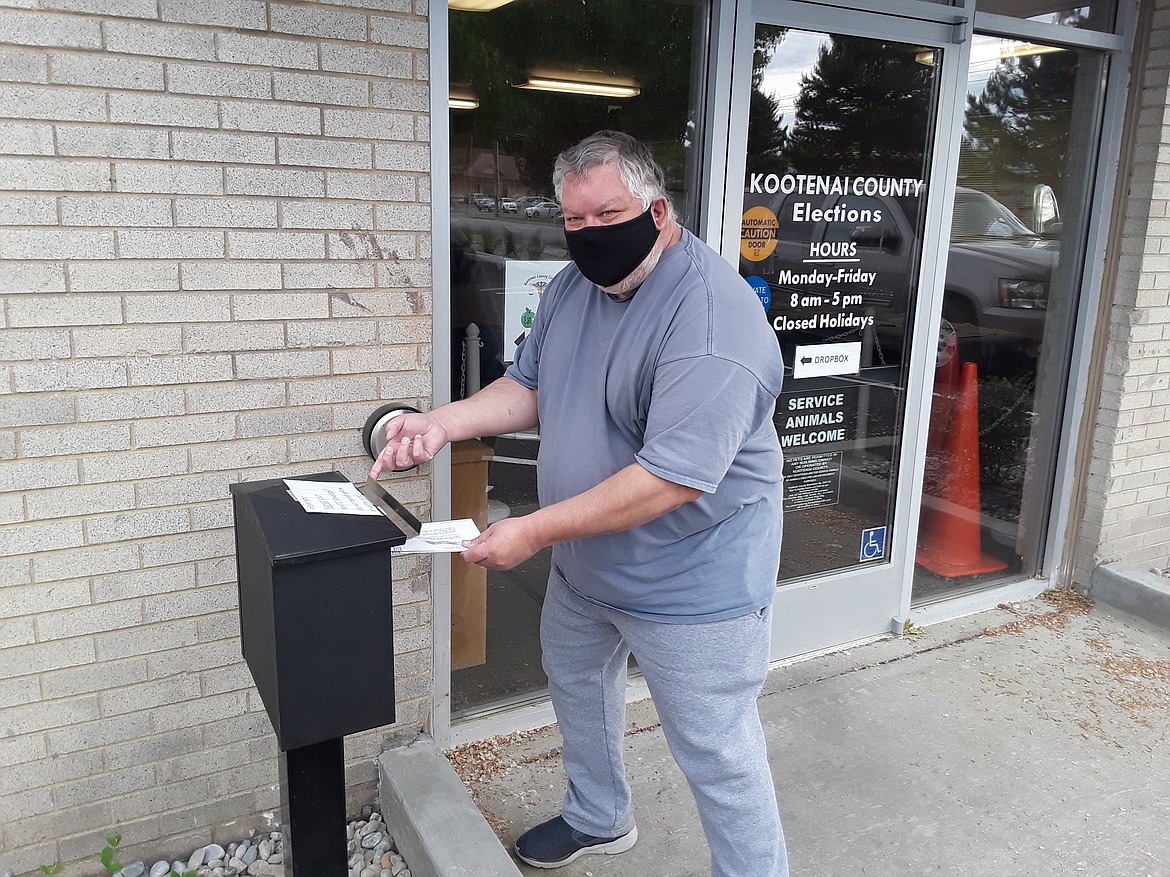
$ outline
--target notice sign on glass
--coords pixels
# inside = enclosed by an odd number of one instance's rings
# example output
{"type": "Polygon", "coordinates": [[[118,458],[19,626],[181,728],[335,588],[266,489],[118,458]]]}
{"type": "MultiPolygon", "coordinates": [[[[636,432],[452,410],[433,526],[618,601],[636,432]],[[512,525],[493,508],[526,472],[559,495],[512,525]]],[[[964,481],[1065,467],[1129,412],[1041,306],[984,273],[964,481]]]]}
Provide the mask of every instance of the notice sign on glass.
{"type": "Polygon", "coordinates": [[[565,260],[508,260],[505,265],[505,282],[503,362],[509,363],[514,360],[516,346],[525,338],[533,323],[545,288],[560,270],[570,263],[565,260]]]}

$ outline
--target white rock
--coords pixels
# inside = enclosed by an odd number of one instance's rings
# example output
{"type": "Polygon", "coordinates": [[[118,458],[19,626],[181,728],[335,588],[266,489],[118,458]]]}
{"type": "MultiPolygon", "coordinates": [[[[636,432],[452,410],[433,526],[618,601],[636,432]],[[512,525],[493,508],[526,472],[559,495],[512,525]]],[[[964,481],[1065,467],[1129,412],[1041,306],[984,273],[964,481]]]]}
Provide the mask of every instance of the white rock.
{"type": "Polygon", "coordinates": [[[160,860],[152,866],[149,873],[149,877],[164,877],[172,871],[170,863],[160,860]]]}

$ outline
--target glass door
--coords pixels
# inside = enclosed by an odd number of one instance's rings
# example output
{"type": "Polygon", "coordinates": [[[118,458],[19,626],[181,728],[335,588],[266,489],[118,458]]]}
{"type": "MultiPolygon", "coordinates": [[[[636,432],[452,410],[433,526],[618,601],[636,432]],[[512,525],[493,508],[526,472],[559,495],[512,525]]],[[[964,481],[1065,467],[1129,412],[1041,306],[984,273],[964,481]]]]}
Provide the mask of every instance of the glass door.
{"type": "MultiPolygon", "coordinates": [[[[851,11],[848,14],[798,3],[755,3],[750,16],[737,24],[723,252],[737,253],[741,273],[754,287],[776,333],[785,363],[785,385],[774,416],[785,460],[785,530],[774,616],[774,658],[793,656],[889,633],[903,615],[914,556],[908,534],[913,508],[915,457],[921,453],[915,427],[930,395],[923,392],[926,358],[935,359],[935,349],[924,349],[917,315],[937,297],[939,258],[944,255],[930,234],[950,199],[940,147],[940,95],[947,90],[942,78],[958,62],[948,45],[955,27],[851,11]]],[[[925,347],[943,349],[936,333],[926,336],[925,347]]]]}

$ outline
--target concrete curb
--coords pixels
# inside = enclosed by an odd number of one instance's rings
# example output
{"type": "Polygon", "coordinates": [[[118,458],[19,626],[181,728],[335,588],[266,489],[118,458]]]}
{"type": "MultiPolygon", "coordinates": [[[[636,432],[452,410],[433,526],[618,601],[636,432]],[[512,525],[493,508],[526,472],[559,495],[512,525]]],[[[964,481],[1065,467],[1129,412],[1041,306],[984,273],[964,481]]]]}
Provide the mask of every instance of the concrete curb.
{"type": "Polygon", "coordinates": [[[397,846],[415,877],[521,877],[521,873],[494,833],[449,763],[431,736],[421,735],[407,745],[388,750],[379,757],[379,794],[384,820],[393,830],[397,846]]]}
{"type": "Polygon", "coordinates": [[[1096,567],[1090,577],[1089,598],[1127,612],[1139,618],[1160,626],[1170,628],[1170,579],[1121,562],[1108,562],[1096,567]]]}

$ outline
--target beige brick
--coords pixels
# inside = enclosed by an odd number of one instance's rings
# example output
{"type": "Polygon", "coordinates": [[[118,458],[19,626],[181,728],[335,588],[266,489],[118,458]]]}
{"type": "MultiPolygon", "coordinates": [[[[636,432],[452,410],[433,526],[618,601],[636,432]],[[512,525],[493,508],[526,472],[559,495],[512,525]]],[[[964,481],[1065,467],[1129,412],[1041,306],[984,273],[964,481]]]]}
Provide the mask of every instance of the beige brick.
{"type": "Polygon", "coordinates": [[[376,228],[398,231],[428,231],[430,227],[430,209],[424,205],[396,205],[385,206],[379,205],[376,210],[376,228]]]}
{"type": "Polygon", "coordinates": [[[231,319],[230,297],[226,295],[137,295],[125,297],[125,314],[127,323],[166,323],[223,322],[231,319]]]}
{"type": "Polygon", "coordinates": [[[70,16],[21,11],[6,9],[0,19],[0,43],[9,43],[18,45],[72,48],[100,48],[102,39],[99,22],[92,19],[70,16]]]}
{"type": "Polygon", "coordinates": [[[396,79],[409,79],[412,75],[413,57],[410,52],[395,49],[367,46],[359,46],[336,43],[324,43],[321,47],[321,68],[328,71],[363,74],[374,77],[384,77],[396,79]]]}
{"type": "Polygon", "coordinates": [[[163,65],[158,61],[107,56],[94,53],[88,53],[83,55],[58,54],[51,57],[49,68],[51,81],[57,83],[95,86],[114,89],[133,89],[161,91],[163,87],[163,65]]]}
{"type": "Polygon", "coordinates": [[[188,403],[188,410],[192,413],[226,411],[237,411],[247,409],[278,407],[286,404],[284,384],[280,382],[265,383],[235,384],[214,386],[192,386],[185,390],[188,403]]]}
{"type": "Polygon", "coordinates": [[[330,258],[341,259],[373,260],[379,262],[385,260],[414,259],[417,248],[417,240],[413,235],[377,233],[360,230],[353,230],[328,234],[327,241],[330,258]]]}
{"type": "Polygon", "coordinates": [[[269,71],[245,68],[187,64],[173,62],[167,65],[167,90],[178,93],[232,97],[266,99],[272,97],[272,79],[269,71]]]}
{"type": "Polygon", "coordinates": [[[154,509],[103,516],[92,516],[85,521],[86,541],[90,544],[102,544],[116,542],[130,542],[141,539],[190,531],[190,515],[185,508],[154,509]]]}
{"type": "Polygon", "coordinates": [[[329,172],[326,177],[326,187],[329,196],[335,198],[360,199],[382,201],[417,201],[417,182],[415,177],[406,175],[374,172],[366,173],[329,172]]]}
{"type": "Polygon", "coordinates": [[[126,227],[153,227],[172,225],[170,202],[163,198],[150,198],[109,194],[111,195],[88,196],[66,195],[60,199],[62,224],[88,227],[101,226],[126,227]]]}
{"type": "Polygon", "coordinates": [[[9,322],[12,327],[46,327],[66,325],[84,326],[117,324],[122,322],[122,301],[116,296],[65,294],[54,296],[24,296],[14,299],[9,305],[9,322]]]}
{"type": "Polygon", "coordinates": [[[396,144],[380,143],[375,145],[375,168],[386,170],[409,171],[420,173],[428,173],[430,169],[430,155],[427,147],[419,144],[396,144]]]}
{"type": "Polygon", "coordinates": [[[184,333],[184,349],[191,352],[245,351],[274,350],[286,347],[283,327],[277,323],[249,323],[233,322],[231,323],[189,327],[184,333]]]}
{"type": "Polygon", "coordinates": [[[0,121],[0,155],[50,155],[54,152],[52,126],[45,124],[33,124],[17,122],[0,121]]]}
{"type": "MultiPolygon", "coordinates": [[[[110,688],[145,682],[148,678],[147,663],[145,659],[138,658],[121,661],[101,663],[43,674],[41,680],[45,697],[51,699],[99,692],[110,688]]],[[[93,753],[100,759],[101,753],[93,753]]]]}
{"type": "Polygon", "coordinates": [[[216,228],[274,228],[277,224],[277,205],[275,201],[259,199],[216,197],[218,198],[177,199],[175,203],[176,225],[216,228]]]}
{"type": "Polygon", "coordinates": [[[137,600],[60,610],[38,619],[38,627],[41,637],[52,640],[64,640],[122,629],[135,627],[143,621],[143,608],[137,600]]]}
{"type": "Polygon", "coordinates": [[[23,429],[21,433],[21,448],[24,455],[31,458],[37,458],[95,453],[126,449],[130,447],[130,424],[69,424],[67,425],[23,429]]]}
{"type": "Polygon", "coordinates": [[[86,259],[115,257],[114,233],[107,231],[55,230],[46,229],[31,231],[0,229],[0,251],[11,258],[20,259],[41,257],[47,259],[86,259]]]}
{"type": "Polygon", "coordinates": [[[67,329],[45,330],[24,330],[10,327],[0,334],[0,358],[11,363],[22,361],[68,358],[72,349],[67,329]]]}
{"type": "Polygon", "coordinates": [[[224,62],[288,69],[317,69],[317,48],[314,43],[299,40],[222,32],[216,34],[217,58],[224,62]]]}
{"type": "Polygon", "coordinates": [[[231,164],[248,163],[271,164],[275,162],[276,147],[274,138],[254,135],[219,132],[199,132],[177,131],[172,134],[172,156],[178,160],[223,162],[231,164]]]}
{"type": "Polygon", "coordinates": [[[6,734],[19,735],[59,727],[74,722],[88,721],[98,717],[98,702],[96,697],[85,697],[61,701],[53,701],[7,707],[5,711],[6,734]]]}
{"type": "Polygon", "coordinates": [[[17,365],[12,368],[13,386],[16,392],[28,392],[86,390],[126,386],[128,377],[125,363],[111,361],[56,361],[39,363],[34,366],[17,365]]]}
{"type": "Polygon", "coordinates": [[[234,259],[322,259],[325,255],[325,235],[316,233],[292,232],[228,231],[227,236],[227,247],[229,256],[234,259]]]}
{"type": "Polygon", "coordinates": [[[145,597],[142,602],[143,619],[144,623],[162,622],[236,608],[238,604],[238,593],[234,584],[209,587],[205,587],[194,590],[145,597]]]}
{"type": "Polygon", "coordinates": [[[177,263],[149,260],[137,261],[121,258],[114,261],[92,262],[73,261],[68,264],[69,286],[73,292],[95,292],[108,291],[141,292],[175,290],[179,289],[179,267],[177,263]]]}
{"type": "Polygon", "coordinates": [[[251,412],[243,412],[239,415],[240,435],[244,438],[261,438],[282,435],[293,435],[301,433],[319,433],[330,429],[330,412],[325,408],[301,408],[251,412]]]}
{"type": "Polygon", "coordinates": [[[284,287],[288,289],[372,289],[375,284],[375,267],[368,262],[333,262],[288,263],[281,266],[284,287]]]}
{"type": "Polygon", "coordinates": [[[56,204],[56,198],[50,195],[0,195],[0,225],[13,226],[46,225],[54,225],[58,224],[56,204]]]}
{"type": "MultiPolygon", "coordinates": [[[[88,484],[121,481],[135,481],[147,478],[158,478],[179,474],[187,474],[186,455],[182,450],[164,448],[136,451],[111,455],[102,455],[85,458],[82,462],[82,483],[88,484]]],[[[110,569],[125,569],[131,567],[119,566],[110,569]]]]}
{"type": "MultiPolygon", "coordinates": [[[[192,564],[169,567],[165,570],[151,569],[129,571],[93,577],[92,589],[95,602],[100,603],[136,599],[149,594],[155,594],[187,589],[195,586],[195,570],[192,564]]],[[[183,644],[177,642],[176,647],[183,644]]]]}
{"type": "Polygon", "coordinates": [[[315,201],[309,202],[289,201],[283,204],[281,210],[281,224],[284,229],[350,229],[371,228],[373,224],[373,205],[346,203],[332,201],[325,202],[315,201]]]}
{"type": "Polygon", "coordinates": [[[78,421],[99,421],[125,419],[129,413],[137,419],[151,417],[170,417],[184,412],[184,393],[180,388],[150,389],[117,390],[79,395],[76,399],[78,421]]]}
{"type": "Polygon", "coordinates": [[[290,197],[322,197],[325,193],[324,173],[315,171],[257,168],[238,168],[228,167],[226,171],[226,194],[245,195],[264,195],[290,197]]]}
{"type": "Polygon", "coordinates": [[[173,677],[154,679],[142,683],[104,691],[101,695],[102,714],[106,716],[116,716],[121,714],[142,712],[165,704],[169,705],[184,701],[190,701],[198,698],[200,692],[198,678],[193,676],[173,677]]]}
{"type": "Polygon", "coordinates": [[[129,363],[129,375],[131,386],[153,386],[230,380],[232,376],[232,362],[230,356],[203,354],[174,357],[157,357],[147,360],[134,360],[129,363]]]}
{"type": "Polygon", "coordinates": [[[374,110],[342,109],[325,109],[323,134],[333,137],[348,137],[392,141],[409,141],[414,139],[414,125],[412,117],[403,113],[374,110]]]}
{"type": "Polygon", "coordinates": [[[38,0],[38,4],[41,8],[73,12],[78,12],[108,16],[121,16],[151,19],[157,17],[157,6],[155,0],[38,0]]]}
{"type": "Polygon", "coordinates": [[[278,141],[280,164],[314,167],[333,168],[370,168],[372,164],[372,145],[367,143],[334,139],[280,137],[278,141]]]}
{"type": "Polygon", "coordinates": [[[211,30],[163,25],[149,25],[137,22],[107,21],[105,25],[105,45],[108,50],[117,53],[158,57],[176,57],[208,61],[215,60],[215,35],[211,30]]]}
{"type": "Polygon", "coordinates": [[[166,159],[169,154],[169,142],[166,130],[131,128],[121,125],[58,125],[56,131],[57,152],[63,156],[157,159],[166,159]]]}
{"type": "Polygon", "coordinates": [[[352,346],[368,346],[376,343],[377,325],[372,321],[346,320],[324,320],[318,321],[290,323],[287,328],[288,346],[293,347],[306,348],[352,346]]]}
{"type": "Polygon", "coordinates": [[[122,192],[154,193],[172,195],[218,195],[224,193],[224,171],[216,167],[202,167],[160,162],[141,163],[119,162],[114,165],[115,190],[122,192]]]}
{"type": "Polygon", "coordinates": [[[322,351],[273,351],[252,354],[242,353],[236,355],[236,378],[249,379],[279,377],[302,377],[329,373],[329,353],[322,351]]]}
{"type": "Polygon", "coordinates": [[[65,272],[62,263],[5,261],[0,261],[0,293],[14,293],[21,294],[28,293],[65,292],[65,272]]]}
{"type": "Polygon", "coordinates": [[[367,34],[366,18],[362,13],[273,3],[271,7],[271,25],[272,31],[314,37],[327,35],[332,39],[352,41],[365,41],[367,34]]]}
{"type": "Polygon", "coordinates": [[[264,29],[267,24],[264,0],[161,0],[160,5],[161,18],[165,21],[174,21],[202,25],[220,25],[231,28],[244,29],[264,29]]]}
{"type": "Polygon", "coordinates": [[[218,262],[204,261],[184,264],[182,274],[182,284],[185,289],[196,290],[242,290],[279,289],[281,285],[281,265],[275,262],[246,262],[233,260],[218,262]]]}
{"type": "Polygon", "coordinates": [[[425,49],[429,43],[427,21],[393,16],[370,16],[370,38],[372,42],[402,47],[425,49]]]}
{"type": "Polygon", "coordinates": [[[43,735],[39,734],[0,737],[0,767],[8,767],[13,765],[35,761],[47,756],[47,748],[43,735]]]}
{"type": "MultiPolygon", "coordinates": [[[[58,191],[107,191],[111,188],[109,164],[104,162],[71,162],[53,158],[0,158],[0,189],[9,190],[58,191]]],[[[19,258],[6,249],[2,251],[7,259],[19,258]]]]}
{"type": "Polygon", "coordinates": [[[288,292],[280,295],[264,294],[237,294],[233,296],[233,313],[236,320],[274,320],[324,318],[329,316],[328,300],[325,294],[317,292],[288,292]]]}
{"type": "Polygon", "coordinates": [[[39,53],[7,49],[0,49],[0,80],[8,82],[48,83],[48,72],[47,57],[39,53]]]}
{"type": "Polygon", "coordinates": [[[429,111],[430,95],[430,90],[426,83],[410,83],[381,81],[373,83],[373,106],[381,108],[418,112],[422,113],[429,111]]]}
{"type": "Polygon", "coordinates": [[[416,304],[406,293],[399,291],[381,291],[375,292],[353,291],[347,294],[339,294],[331,297],[330,302],[333,315],[337,317],[388,317],[414,314],[418,312],[416,304]]]}
{"type": "Polygon", "coordinates": [[[74,354],[80,357],[142,357],[177,352],[183,345],[183,331],[177,326],[118,326],[111,329],[79,329],[74,331],[74,354]]]}
{"type": "Polygon", "coordinates": [[[10,427],[32,426],[67,423],[73,422],[76,418],[74,400],[72,396],[61,394],[36,394],[27,396],[0,396],[0,422],[10,427]]]}
{"type": "MultiPolygon", "coordinates": [[[[198,638],[195,621],[189,618],[148,625],[144,625],[131,629],[108,633],[101,633],[96,636],[96,654],[102,662],[138,655],[146,655],[172,649],[181,649],[195,644],[198,638]]],[[[151,570],[154,576],[167,579],[156,570],[151,570]]]]}
{"type": "Polygon", "coordinates": [[[222,471],[228,469],[252,469],[286,461],[286,444],[281,438],[274,440],[263,440],[237,441],[220,448],[198,446],[190,450],[192,472],[222,471]]]}
{"type": "Polygon", "coordinates": [[[64,460],[0,462],[0,491],[25,491],[79,484],[78,463],[73,460],[64,460]]]}
{"type": "Polygon", "coordinates": [[[197,259],[220,258],[224,257],[224,236],[220,232],[197,230],[155,231],[130,229],[117,232],[119,253],[127,258],[160,258],[197,259]]]}
{"type": "Polygon", "coordinates": [[[424,295],[417,299],[418,307],[425,309],[429,308],[429,296],[432,280],[430,264],[403,262],[398,264],[388,263],[378,265],[378,278],[379,286],[390,288],[400,288],[424,290],[424,295]]]}
{"type": "MultiPolygon", "coordinates": [[[[99,486],[60,488],[43,490],[28,494],[25,498],[29,520],[47,520],[131,509],[135,504],[133,484],[116,484],[99,486]]],[[[88,596],[88,587],[84,591],[88,596]]]]}
{"type": "Polygon", "coordinates": [[[276,100],[310,104],[353,106],[369,106],[369,86],[363,78],[302,72],[275,72],[272,77],[273,95],[276,100]]]}
{"type": "Polygon", "coordinates": [[[53,789],[53,798],[55,807],[60,808],[74,807],[106,799],[113,799],[150,785],[153,781],[153,768],[149,766],[138,766],[117,771],[101,773],[97,775],[57,784],[53,789]]]}
{"type": "MultiPolygon", "coordinates": [[[[0,642],[4,643],[6,648],[29,645],[36,643],[36,632],[33,618],[8,619],[0,618],[0,642]]],[[[30,702],[39,698],[39,686],[35,677],[22,677],[30,683],[35,692],[34,697],[21,699],[16,694],[17,689],[23,690],[25,686],[19,679],[17,683],[0,682],[0,703],[30,702]]]]}
{"type": "MultiPolygon", "coordinates": [[[[192,415],[135,422],[134,429],[135,446],[143,448],[166,446],[182,446],[204,442],[231,440],[236,437],[236,425],[235,416],[228,414],[214,415],[192,415]]],[[[171,504],[190,501],[187,497],[176,493],[171,500],[171,504]]]]}

